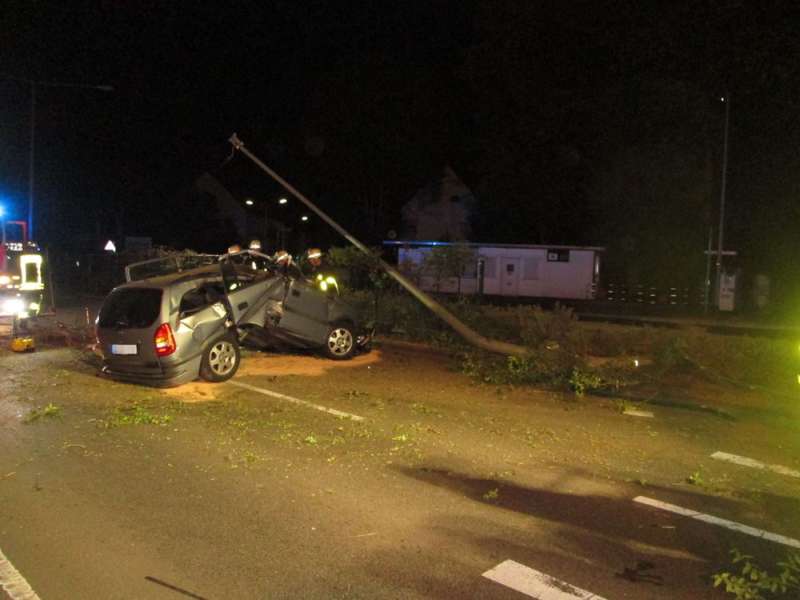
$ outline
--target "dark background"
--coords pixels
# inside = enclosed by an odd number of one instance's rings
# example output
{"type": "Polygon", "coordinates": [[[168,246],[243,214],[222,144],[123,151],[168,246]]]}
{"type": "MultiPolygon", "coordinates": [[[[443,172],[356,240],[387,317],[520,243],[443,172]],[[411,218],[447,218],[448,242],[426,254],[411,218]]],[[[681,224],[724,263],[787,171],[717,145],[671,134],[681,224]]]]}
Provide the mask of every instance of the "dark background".
{"type": "MultiPolygon", "coordinates": [[[[235,8],[140,2],[130,9],[119,3],[10,3],[5,5],[0,73],[18,78],[114,85],[115,92],[39,87],[37,99],[37,239],[55,249],[118,234],[152,236],[157,243],[220,252],[232,241],[221,234],[213,207],[193,207],[186,191],[203,172],[213,173],[238,198],[279,198],[281,191],[241,156],[221,166],[231,149],[226,140],[235,130],[253,151],[370,244],[401,228],[400,207],[449,164],[479,198],[473,221],[474,241],[607,245],[606,275],[631,282],[680,285],[702,281],[709,228],[718,225],[725,104],[719,98],[731,92],[730,158],[726,215],[726,246],[741,255],[732,262],[749,274],[768,273],[773,279],[773,296],[793,300],[799,278],[795,261],[800,218],[798,99],[800,95],[800,17],[792,2],[637,2],[422,1],[403,3],[315,2],[234,3],[235,8]]],[[[30,88],[16,80],[0,80],[0,193],[11,216],[26,217],[30,88]]],[[[313,218],[305,233],[321,245],[343,242],[313,218]]],[[[296,204],[285,208],[287,221],[300,217],[296,204]]]]}

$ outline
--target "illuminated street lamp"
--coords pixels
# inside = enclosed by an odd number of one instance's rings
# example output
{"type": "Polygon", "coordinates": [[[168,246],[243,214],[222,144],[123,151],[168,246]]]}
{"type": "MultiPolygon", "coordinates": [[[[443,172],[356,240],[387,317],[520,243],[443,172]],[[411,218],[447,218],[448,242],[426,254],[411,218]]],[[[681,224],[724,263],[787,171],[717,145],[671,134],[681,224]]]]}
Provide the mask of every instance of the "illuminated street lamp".
{"type": "Polygon", "coordinates": [[[307,222],[309,219],[309,217],[305,215],[301,216],[301,221],[303,222],[307,222]]]}
{"type": "Polygon", "coordinates": [[[722,290],[722,259],[724,252],[724,222],[726,191],[729,136],[729,124],[731,97],[730,93],[719,98],[725,105],[725,119],[723,141],[723,156],[720,207],[718,238],[718,245],[716,254],[715,271],[716,279],[715,286],[717,306],[719,306],[719,301],[722,290]]]}
{"type": "MultiPolygon", "coordinates": [[[[267,245],[269,242],[269,208],[272,201],[264,201],[264,222],[263,220],[264,228],[264,236],[263,240],[267,245]]],[[[244,203],[248,206],[254,206],[256,201],[252,198],[245,198],[244,203]]],[[[288,202],[287,198],[282,197],[277,200],[277,205],[286,205],[288,202]]],[[[304,221],[308,220],[308,216],[301,219],[304,221]]]]}

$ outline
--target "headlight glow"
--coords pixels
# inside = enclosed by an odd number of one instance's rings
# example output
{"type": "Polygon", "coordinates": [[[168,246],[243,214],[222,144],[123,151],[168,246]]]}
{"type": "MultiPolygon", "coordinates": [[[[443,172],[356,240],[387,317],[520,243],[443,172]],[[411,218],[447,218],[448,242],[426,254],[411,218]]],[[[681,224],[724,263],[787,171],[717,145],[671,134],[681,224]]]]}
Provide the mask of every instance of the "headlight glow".
{"type": "Polygon", "coordinates": [[[0,312],[5,315],[18,315],[25,311],[25,306],[23,300],[16,298],[6,299],[2,304],[2,309],[0,312]]]}
{"type": "Polygon", "coordinates": [[[11,282],[11,278],[9,276],[5,275],[0,275],[0,285],[6,285],[10,283],[11,282]]]}

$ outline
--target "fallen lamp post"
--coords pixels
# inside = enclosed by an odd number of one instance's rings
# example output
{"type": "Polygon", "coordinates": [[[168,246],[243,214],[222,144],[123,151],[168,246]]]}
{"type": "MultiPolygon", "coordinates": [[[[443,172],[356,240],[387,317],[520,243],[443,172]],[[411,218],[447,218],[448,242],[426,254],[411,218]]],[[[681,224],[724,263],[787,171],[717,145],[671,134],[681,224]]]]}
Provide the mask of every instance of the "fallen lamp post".
{"type": "Polygon", "coordinates": [[[414,284],[397,270],[371,252],[366,246],[353,236],[322,210],[246,148],[235,132],[229,139],[234,150],[242,153],[283,187],[359,250],[371,258],[391,277],[427,308],[446,323],[457,333],[471,345],[493,353],[507,355],[522,356],[528,354],[528,350],[522,346],[498,340],[487,338],[466,325],[441,304],[414,284]]]}

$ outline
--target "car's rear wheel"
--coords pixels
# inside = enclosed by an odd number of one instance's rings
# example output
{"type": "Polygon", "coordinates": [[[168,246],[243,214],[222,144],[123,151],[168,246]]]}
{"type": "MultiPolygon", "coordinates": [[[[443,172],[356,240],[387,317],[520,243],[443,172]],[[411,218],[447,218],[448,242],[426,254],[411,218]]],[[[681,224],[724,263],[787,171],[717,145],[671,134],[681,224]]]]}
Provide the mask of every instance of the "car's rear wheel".
{"type": "Polygon", "coordinates": [[[223,382],[233,377],[239,367],[241,356],[238,342],[233,335],[229,334],[212,342],[206,349],[203,354],[200,370],[200,375],[202,379],[211,382],[223,382]]]}
{"type": "Polygon", "coordinates": [[[356,348],[355,338],[351,326],[346,323],[341,323],[333,326],[329,331],[323,351],[327,357],[336,360],[344,360],[352,358],[356,348]]]}

